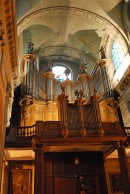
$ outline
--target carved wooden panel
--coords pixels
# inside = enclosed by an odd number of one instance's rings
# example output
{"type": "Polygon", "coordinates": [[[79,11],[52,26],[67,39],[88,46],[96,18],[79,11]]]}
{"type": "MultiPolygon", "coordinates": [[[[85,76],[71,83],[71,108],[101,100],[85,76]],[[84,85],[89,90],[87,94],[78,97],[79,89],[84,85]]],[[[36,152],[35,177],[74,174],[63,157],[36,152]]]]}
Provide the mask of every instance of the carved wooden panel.
{"type": "Polygon", "coordinates": [[[63,162],[59,160],[60,161],[56,160],[58,161],[53,162],[53,174],[56,175],[63,175],[63,162]]]}
{"type": "Polygon", "coordinates": [[[83,179],[84,189],[87,194],[102,194],[100,193],[106,194],[106,184],[104,168],[103,157],[101,153],[100,152],[96,152],[92,153],[87,152],[79,153],[78,151],[79,164],[74,164],[74,160],[76,155],[73,151],[72,153],[46,153],[45,156],[45,166],[46,172],[45,176],[46,184],[46,193],[49,194],[73,194],[80,193],[81,189],[81,182],[80,178],[83,177],[83,179]]]}
{"type": "Polygon", "coordinates": [[[45,163],[46,169],[45,167],[46,175],[52,175],[52,162],[50,160],[46,160],[45,163]]]}
{"type": "Polygon", "coordinates": [[[74,168],[74,164],[72,163],[67,162],[64,166],[64,174],[67,175],[73,175],[75,170],[74,168]]]}
{"type": "Polygon", "coordinates": [[[51,177],[46,177],[45,184],[45,190],[46,192],[44,193],[49,194],[53,194],[53,178],[51,177]]]}

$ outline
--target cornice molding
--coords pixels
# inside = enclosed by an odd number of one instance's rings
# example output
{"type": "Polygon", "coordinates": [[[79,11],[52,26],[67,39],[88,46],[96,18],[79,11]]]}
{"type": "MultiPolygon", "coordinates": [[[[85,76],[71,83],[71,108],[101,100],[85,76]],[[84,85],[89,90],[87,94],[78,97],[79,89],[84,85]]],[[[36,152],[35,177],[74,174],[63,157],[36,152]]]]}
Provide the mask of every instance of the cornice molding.
{"type": "MultiPolygon", "coordinates": [[[[1,1],[2,11],[2,19],[4,28],[4,32],[5,42],[7,50],[4,51],[9,53],[9,59],[5,59],[10,63],[11,73],[13,75],[11,75],[13,82],[13,87],[16,87],[17,85],[18,77],[17,73],[18,75],[17,67],[18,63],[17,58],[17,48],[16,33],[16,29],[15,12],[15,1],[13,0],[3,0],[1,1]]],[[[8,79],[7,81],[9,81],[8,79]]]]}

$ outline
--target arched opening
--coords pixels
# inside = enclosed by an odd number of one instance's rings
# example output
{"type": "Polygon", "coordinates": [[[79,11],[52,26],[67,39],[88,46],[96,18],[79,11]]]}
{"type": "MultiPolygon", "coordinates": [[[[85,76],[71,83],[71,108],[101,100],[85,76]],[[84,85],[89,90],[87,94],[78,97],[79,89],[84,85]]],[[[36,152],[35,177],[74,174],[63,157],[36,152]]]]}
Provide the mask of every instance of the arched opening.
{"type": "Polygon", "coordinates": [[[58,64],[54,64],[54,68],[53,66],[52,71],[55,75],[55,79],[60,80],[62,82],[68,79],[71,80],[72,80],[72,72],[69,67],[64,66],[66,65],[58,64]]]}

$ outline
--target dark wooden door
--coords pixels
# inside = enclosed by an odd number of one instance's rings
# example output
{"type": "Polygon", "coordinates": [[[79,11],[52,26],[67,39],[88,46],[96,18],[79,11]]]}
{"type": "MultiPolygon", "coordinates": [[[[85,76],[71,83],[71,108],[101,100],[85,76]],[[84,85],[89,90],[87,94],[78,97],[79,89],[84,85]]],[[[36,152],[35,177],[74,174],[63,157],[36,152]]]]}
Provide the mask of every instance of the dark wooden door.
{"type": "Polygon", "coordinates": [[[105,176],[103,158],[101,153],[87,153],[83,152],[85,153],[78,153],[79,161],[80,161],[78,165],[75,165],[74,161],[75,157],[75,153],[47,153],[45,156],[45,193],[48,194],[79,194],[84,193],[80,191],[82,191],[86,194],[107,194],[107,190],[105,176]]]}
{"type": "Polygon", "coordinates": [[[64,178],[60,177],[55,177],[54,182],[54,194],[78,194],[76,189],[76,179],[74,178],[70,178],[66,177],[68,178],[62,177],[64,178]]]}

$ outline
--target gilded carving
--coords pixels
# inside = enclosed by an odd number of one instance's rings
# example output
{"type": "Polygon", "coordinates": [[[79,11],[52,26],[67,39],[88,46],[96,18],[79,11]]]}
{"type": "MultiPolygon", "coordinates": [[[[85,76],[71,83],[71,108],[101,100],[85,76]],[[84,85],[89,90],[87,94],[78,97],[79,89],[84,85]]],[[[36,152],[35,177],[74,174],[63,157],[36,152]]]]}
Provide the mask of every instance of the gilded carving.
{"type": "Polygon", "coordinates": [[[53,108],[53,104],[52,103],[48,103],[47,106],[47,111],[48,113],[52,113],[54,111],[53,108]]]}
{"type": "Polygon", "coordinates": [[[98,132],[99,137],[103,137],[105,133],[103,129],[101,127],[100,129],[99,127],[98,132]]]}
{"type": "Polygon", "coordinates": [[[81,129],[80,132],[82,138],[84,138],[85,137],[87,133],[86,129],[81,129]]]}
{"type": "Polygon", "coordinates": [[[125,148],[124,143],[123,141],[120,141],[116,143],[117,148],[125,148]]]}
{"type": "Polygon", "coordinates": [[[110,107],[115,109],[118,108],[118,102],[114,99],[116,98],[111,98],[113,97],[107,99],[107,105],[110,106],[110,107]]]}
{"type": "Polygon", "coordinates": [[[69,134],[69,130],[67,129],[62,129],[62,136],[65,138],[67,138],[69,134]]]}
{"type": "Polygon", "coordinates": [[[29,121],[32,110],[32,106],[31,105],[33,104],[33,100],[31,96],[27,95],[25,96],[21,99],[20,103],[19,103],[22,108],[22,116],[24,120],[24,125],[27,126],[29,125],[29,121]]]}

